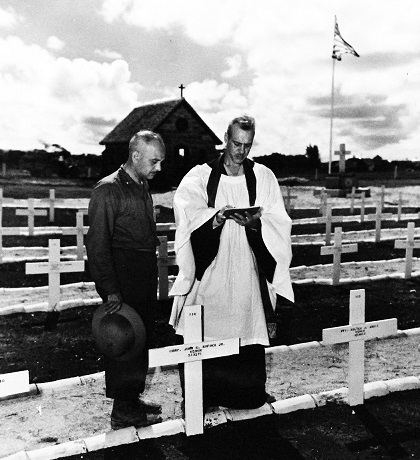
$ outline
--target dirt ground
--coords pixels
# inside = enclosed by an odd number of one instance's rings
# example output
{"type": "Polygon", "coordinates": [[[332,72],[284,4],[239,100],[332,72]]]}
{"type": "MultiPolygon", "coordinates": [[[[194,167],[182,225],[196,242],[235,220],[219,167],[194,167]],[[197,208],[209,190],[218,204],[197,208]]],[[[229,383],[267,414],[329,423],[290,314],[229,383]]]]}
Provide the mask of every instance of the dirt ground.
{"type": "MultiPolygon", "coordinates": [[[[103,370],[101,355],[96,351],[90,332],[92,315],[95,307],[84,307],[64,311],[59,314],[57,329],[45,330],[47,313],[3,315],[0,325],[1,352],[0,357],[0,373],[28,369],[31,382],[38,383],[95,373],[103,370]]],[[[0,403],[0,417],[3,423],[0,438],[0,457],[24,449],[29,450],[91,436],[108,431],[111,402],[104,397],[104,380],[100,377],[82,386],[63,389],[59,391],[0,403]]],[[[366,289],[367,320],[397,317],[400,330],[420,326],[418,311],[418,279],[407,280],[387,280],[368,283],[356,283],[350,286],[295,285],[296,304],[291,327],[276,344],[306,342],[321,339],[321,329],[348,323],[348,303],[349,289],[366,289]]],[[[284,353],[267,356],[268,392],[279,399],[343,387],[347,381],[347,345],[340,345],[284,353]]],[[[367,342],[366,350],[366,381],[386,380],[401,377],[420,375],[419,354],[419,336],[367,342]]],[[[181,397],[177,370],[153,373],[149,375],[146,397],[162,404],[164,421],[181,417],[180,405],[181,397]]],[[[194,458],[194,451],[202,452],[199,447],[186,447],[185,442],[177,438],[173,442],[163,441],[163,447],[155,441],[150,458],[194,458]],[[155,457],[157,451],[168,452],[167,457],[155,457]]],[[[171,301],[158,303],[156,327],[157,347],[173,343],[173,331],[167,324],[171,301]]],[[[323,447],[318,443],[333,442],[331,435],[319,438],[312,433],[304,437],[306,444],[312,435],[318,444],[312,448],[322,451],[323,447]]],[[[333,427],[335,420],[342,425],[342,408],[334,412],[330,407],[330,422],[333,427]]],[[[250,426],[270,425],[270,431],[278,432],[277,422],[256,421],[250,426]]],[[[288,442],[300,444],[300,432],[297,428],[288,442]]],[[[235,436],[236,430],[220,428],[221,436],[235,436]]],[[[366,433],[358,438],[347,433],[348,443],[367,438],[366,433]]],[[[103,458],[114,453],[120,459],[121,450],[102,451],[103,458]]],[[[133,458],[142,458],[134,446],[133,458]]],[[[302,458],[335,458],[311,456],[302,458]]],[[[285,447],[273,446],[274,451],[285,447]]]]}
{"type": "Polygon", "coordinates": [[[143,459],[162,460],[166,459],[187,460],[342,460],[356,460],[409,458],[416,459],[420,458],[420,448],[418,440],[420,429],[420,391],[409,391],[367,401],[365,405],[375,425],[381,426],[384,430],[382,442],[388,441],[390,445],[383,445],[377,441],[357,416],[346,406],[329,405],[313,410],[305,410],[279,416],[274,415],[220,426],[207,430],[202,437],[186,438],[182,435],[145,441],[80,456],[69,457],[69,460],[84,459],[92,460],[143,459]]]}
{"type": "MultiPolygon", "coordinates": [[[[180,436],[84,455],[88,459],[116,458],[154,458],[158,459],[217,458],[294,459],[391,458],[360,422],[356,422],[347,406],[328,406],[321,409],[302,411],[284,416],[274,416],[212,429],[199,442],[180,436]]],[[[84,307],[60,312],[56,329],[46,330],[47,313],[2,315],[0,325],[0,373],[29,369],[30,383],[40,383],[103,371],[102,357],[95,349],[91,335],[91,323],[94,307],[84,307]]],[[[35,449],[89,436],[109,430],[110,401],[105,399],[103,378],[99,377],[79,387],[0,403],[0,417],[2,424],[0,435],[0,457],[25,449],[35,449]]],[[[298,343],[321,339],[322,328],[348,324],[348,302],[350,289],[366,289],[366,321],[397,317],[399,329],[420,327],[418,308],[420,298],[420,278],[364,282],[335,286],[311,285],[294,285],[296,301],[290,326],[273,345],[298,343]]],[[[268,391],[279,399],[346,386],[347,346],[342,345],[267,356],[268,391]]],[[[419,374],[419,336],[368,342],[366,349],[366,382],[419,374]]],[[[420,458],[419,434],[420,428],[419,391],[409,391],[367,403],[390,432],[399,434],[406,451],[415,455],[410,458],[420,458]]],[[[180,389],[176,370],[150,373],[146,398],[163,403],[163,417],[167,420],[180,417],[180,389]]],[[[23,263],[0,264],[0,287],[41,286],[47,284],[45,275],[25,276],[23,263]]],[[[343,255],[343,260],[378,260],[403,256],[392,248],[393,244],[384,242],[377,245],[365,243],[359,253],[343,255]]],[[[167,324],[171,301],[161,301],[157,307],[155,347],[173,343],[173,331],[167,324]]],[[[292,266],[331,263],[319,255],[319,247],[295,246],[292,266]]],[[[46,245],[48,237],[12,237],[8,242],[4,236],[5,244],[12,246],[27,244],[33,246],[46,245]]],[[[88,268],[84,273],[63,275],[62,284],[90,280],[88,268]]],[[[73,214],[57,212],[61,225],[67,225],[73,214]]],[[[61,236],[63,245],[74,245],[74,238],[61,236]]],[[[317,231],[309,226],[301,232],[317,231]]]]}
{"type": "MultiPolygon", "coordinates": [[[[59,443],[86,438],[109,430],[111,400],[104,398],[104,378],[100,375],[87,381],[84,385],[75,386],[44,392],[40,395],[1,402],[0,409],[2,428],[0,435],[0,457],[25,449],[33,450],[59,443]]],[[[312,394],[347,386],[348,345],[335,345],[267,355],[267,391],[279,400],[306,394],[312,394]]],[[[26,346],[16,349],[10,346],[14,353],[9,355],[8,359],[19,362],[21,368],[40,368],[60,378],[84,374],[100,369],[101,357],[94,349],[90,357],[87,351],[92,349],[92,342],[78,322],[65,320],[64,314],[56,332],[41,332],[33,343],[33,350],[24,357],[29,360],[24,365],[22,349],[29,350],[30,338],[26,339],[26,346]],[[67,357],[63,352],[67,347],[67,357]]],[[[367,382],[419,375],[419,336],[370,341],[366,344],[365,378],[367,382]]],[[[164,420],[181,418],[181,395],[177,370],[157,371],[149,374],[145,397],[162,405],[164,420]]],[[[288,422],[286,432],[282,435],[290,438],[302,454],[300,440],[302,434],[298,428],[292,429],[294,422],[288,422]]],[[[333,437],[326,426],[316,428],[324,431],[324,437],[315,441],[312,450],[321,452],[328,437],[333,444],[333,437]]],[[[339,423],[341,431],[345,434],[342,408],[335,411],[330,408],[329,424],[339,423]]],[[[174,458],[177,443],[185,447],[185,442],[179,439],[165,446],[170,452],[167,457],[149,457],[154,458],[174,458]]],[[[348,432],[345,437],[351,443],[358,439],[364,439],[368,433],[359,427],[354,436],[348,432]]],[[[306,428],[305,443],[314,428],[305,422],[306,428]]],[[[414,416],[419,394],[411,391],[416,406],[411,406],[414,416]]],[[[162,454],[165,450],[159,442],[155,440],[154,445],[162,454]]],[[[274,425],[283,424],[284,416],[279,416],[274,425]]],[[[261,422],[258,418],[252,426],[259,427],[261,422]]],[[[313,415],[312,424],[316,424],[317,416],[313,415]]],[[[302,458],[335,458],[310,456],[302,458]]],[[[420,420],[416,418],[417,428],[420,429],[420,420]]],[[[297,421],[306,416],[297,414],[297,421]]],[[[341,443],[336,439],[336,450],[341,443]]],[[[118,449],[115,458],[121,458],[118,449]]],[[[293,421],[292,414],[285,417],[293,421]]],[[[107,458],[107,457],[83,457],[79,458],[107,458]]],[[[246,458],[272,458],[251,456],[246,458]]],[[[39,331],[39,326],[32,325],[34,329],[39,331]]],[[[225,434],[234,435],[229,429],[225,434]]],[[[381,415],[386,419],[384,408],[381,415]]],[[[408,418],[410,428],[413,422],[408,418]]],[[[187,455],[178,458],[191,458],[187,455]]],[[[224,432],[223,427],[216,430],[224,432]]]]}

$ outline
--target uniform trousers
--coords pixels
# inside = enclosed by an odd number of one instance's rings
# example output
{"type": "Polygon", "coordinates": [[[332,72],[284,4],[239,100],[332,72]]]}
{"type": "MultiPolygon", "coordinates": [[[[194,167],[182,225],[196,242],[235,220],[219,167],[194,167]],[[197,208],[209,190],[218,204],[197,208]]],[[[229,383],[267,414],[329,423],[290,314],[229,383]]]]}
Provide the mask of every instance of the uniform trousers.
{"type": "MultiPolygon", "coordinates": [[[[130,249],[113,248],[114,267],[123,301],[134,309],[142,319],[146,330],[146,345],[140,356],[128,361],[118,361],[105,356],[105,369],[106,397],[122,400],[135,400],[144,390],[148,367],[148,353],[151,334],[153,333],[154,315],[157,297],[157,260],[155,251],[141,251],[130,249]]],[[[106,296],[97,289],[100,296],[106,301],[106,296]]]]}

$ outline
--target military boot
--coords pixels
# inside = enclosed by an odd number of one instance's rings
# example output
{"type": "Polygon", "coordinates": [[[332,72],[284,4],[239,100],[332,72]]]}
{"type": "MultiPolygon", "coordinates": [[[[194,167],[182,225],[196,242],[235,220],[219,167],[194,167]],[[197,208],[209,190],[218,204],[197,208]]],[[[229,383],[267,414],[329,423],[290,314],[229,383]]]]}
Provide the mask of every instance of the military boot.
{"type": "Polygon", "coordinates": [[[143,405],[141,404],[139,400],[122,400],[114,399],[113,408],[111,414],[111,428],[115,430],[132,426],[138,428],[162,422],[162,418],[155,415],[151,415],[148,417],[143,405]]]}

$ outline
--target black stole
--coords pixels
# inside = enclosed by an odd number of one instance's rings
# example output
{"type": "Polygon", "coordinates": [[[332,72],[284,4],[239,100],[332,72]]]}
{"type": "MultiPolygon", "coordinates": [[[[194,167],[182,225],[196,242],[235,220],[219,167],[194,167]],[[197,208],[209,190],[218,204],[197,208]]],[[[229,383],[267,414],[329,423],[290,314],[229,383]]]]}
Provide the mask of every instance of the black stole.
{"type": "MultiPolygon", "coordinates": [[[[221,155],[219,158],[207,164],[212,168],[207,185],[208,205],[210,207],[214,207],[216,198],[217,190],[221,175],[226,173],[224,166],[224,155],[221,155]]],[[[251,207],[255,204],[256,194],[256,178],[253,170],[254,162],[246,158],[243,163],[244,172],[249,196],[249,202],[251,207]]]]}
{"type": "MultiPolygon", "coordinates": [[[[196,278],[200,281],[205,271],[215,258],[219,249],[220,237],[223,225],[213,229],[214,216],[191,234],[191,241],[196,267],[196,278]]],[[[262,238],[260,220],[255,231],[249,228],[245,228],[247,239],[256,258],[260,276],[272,282],[276,265],[276,262],[268,250],[262,238]]],[[[222,155],[217,159],[208,164],[212,168],[207,185],[208,203],[208,207],[214,207],[216,198],[218,185],[222,174],[226,174],[222,155]]],[[[246,158],[243,164],[249,198],[250,207],[255,204],[256,196],[256,177],[253,169],[254,162],[246,158]]]]}

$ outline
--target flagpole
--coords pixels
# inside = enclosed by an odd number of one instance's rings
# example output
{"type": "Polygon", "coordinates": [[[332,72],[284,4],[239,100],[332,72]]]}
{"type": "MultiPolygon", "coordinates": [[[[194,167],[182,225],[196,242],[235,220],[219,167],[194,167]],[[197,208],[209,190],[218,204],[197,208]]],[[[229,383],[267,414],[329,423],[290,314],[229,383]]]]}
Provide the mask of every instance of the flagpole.
{"type": "Polygon", "coordinates": [[[334,107],[334,87],[335,65],[335,60],[341,60],[341,55],[347,53],[351,54],[357,57],[361,57],[359,55],[351,45],[343,39],[338,28],[337,19],[335,15],[334,20],[335,21],[334,28],[333,49],[332,58],[333,62],[332,71],[332,78],[331,101],[331,108],[330,131],[330,139],[329,164],[328,173],[331,174],[332,162],[332,145],[333,129],[334,107]]]}
{"type": "Polygon", "coordinates": [[[335,67],[335,63],[336,59],[332,58],[332,77],[331,98],[331,104],[330,125],[330,133],[329,154],[329,161],[328,174],[331,174],[332,164],[332,141],[333,129],[334,107],[334,83],[335,67]]]}

